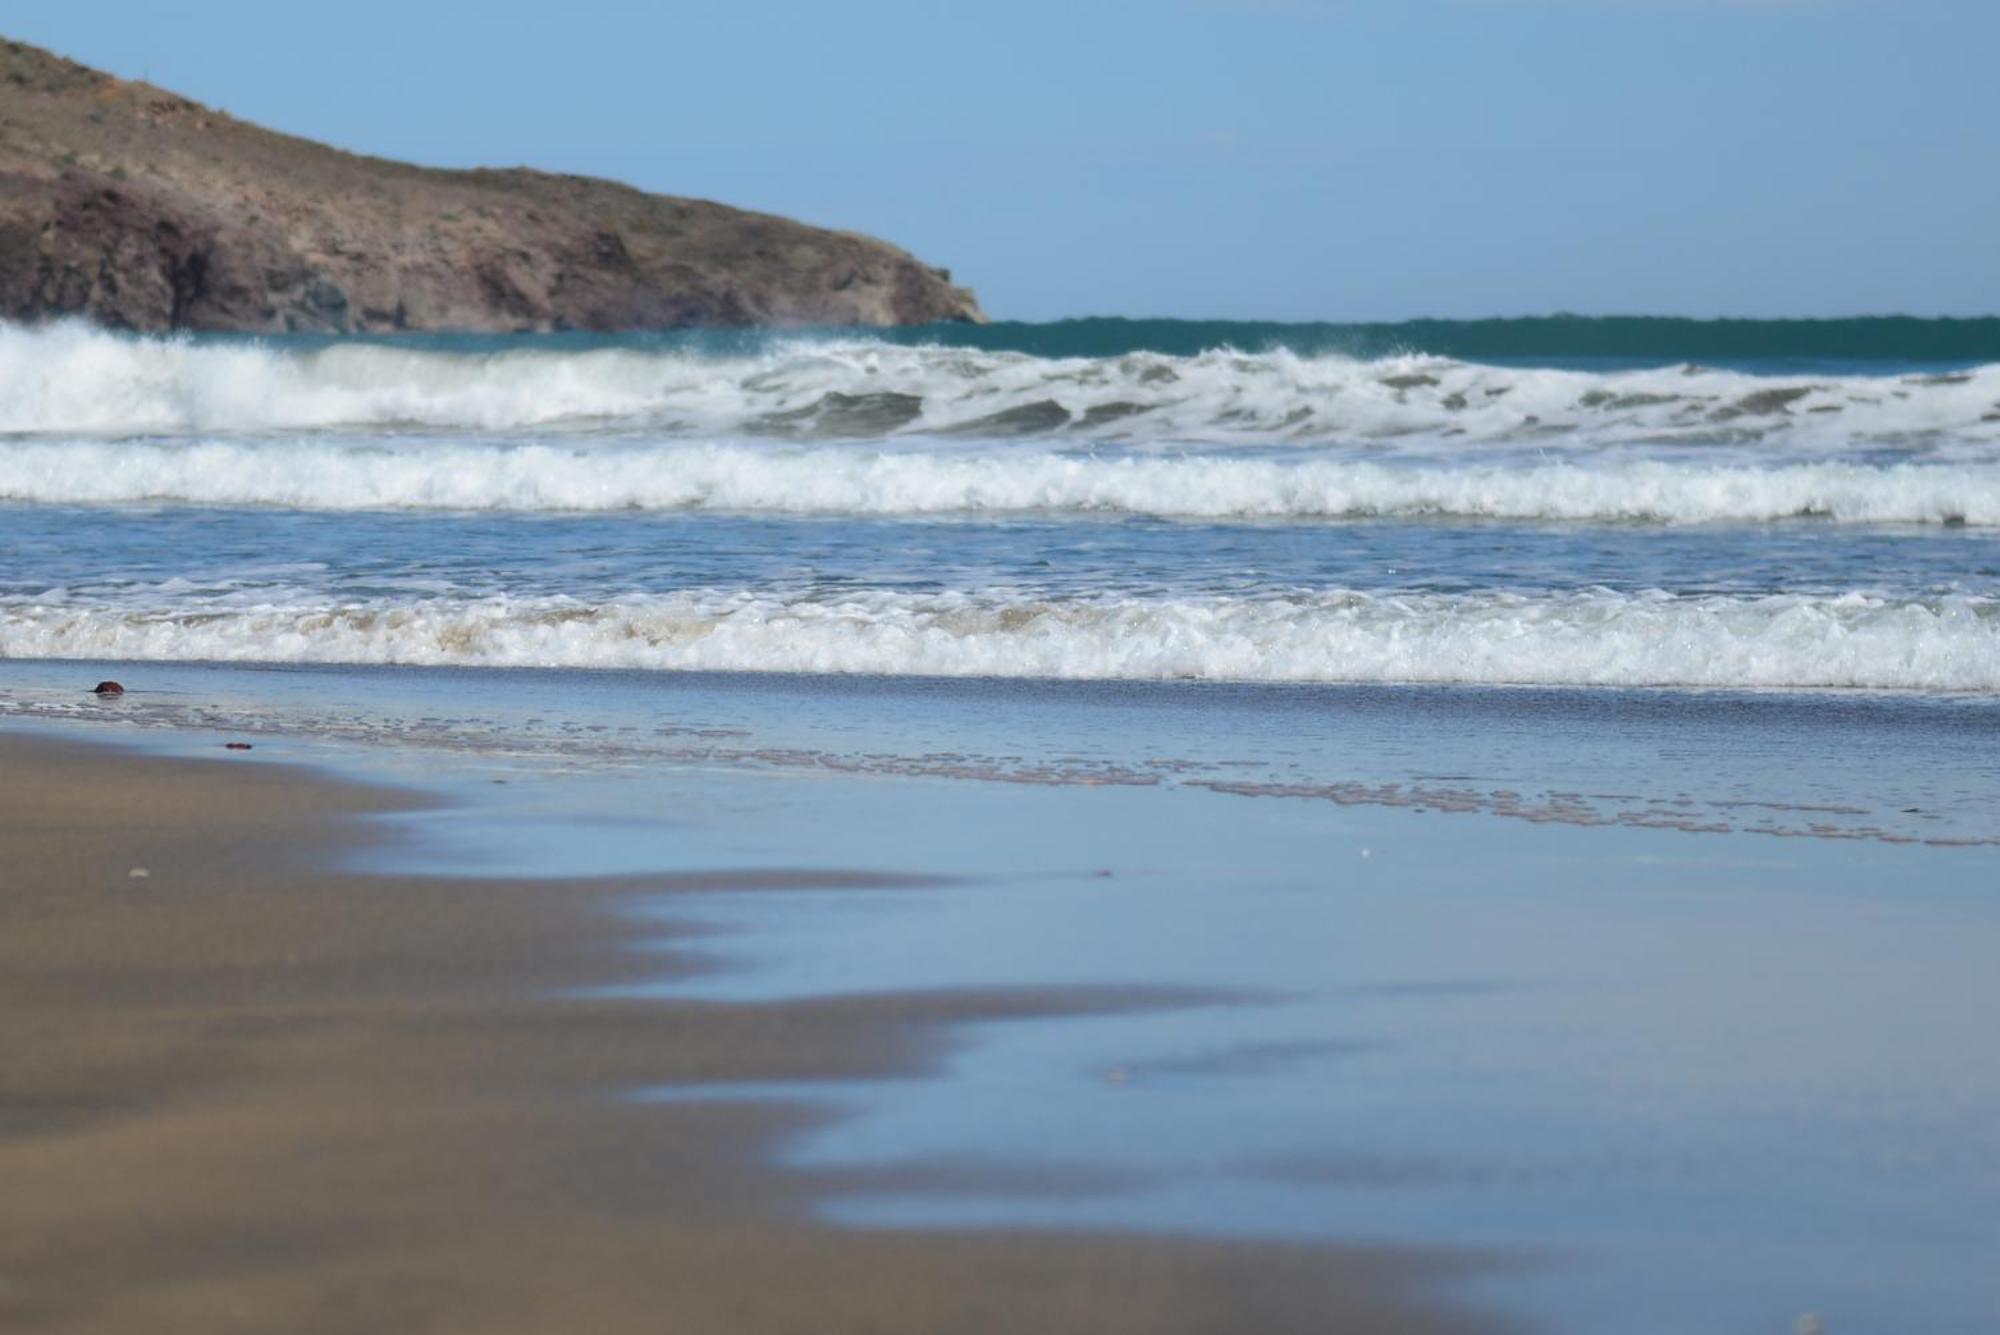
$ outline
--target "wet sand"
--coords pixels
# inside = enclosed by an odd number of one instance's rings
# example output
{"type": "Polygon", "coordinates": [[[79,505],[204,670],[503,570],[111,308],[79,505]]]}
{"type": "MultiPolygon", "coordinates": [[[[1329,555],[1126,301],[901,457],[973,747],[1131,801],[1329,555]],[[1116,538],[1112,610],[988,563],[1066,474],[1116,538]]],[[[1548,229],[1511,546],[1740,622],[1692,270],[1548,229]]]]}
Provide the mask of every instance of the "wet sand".
{"type": "MultiPolygon", "coordinates": [[[[1058,1232],[838,1230],[814,1219],[824,1179],[772,1166],[773,1145],[828,1112],[768,1102],[622,1100],[623,1091],[726,1082],[874,1078],[925,1069],[949,1053],[964,1022],[1171,1006],[1192,997],[1133,989],[901,993],[775,1003],[583,998],[562,991],[621,981],[641,972],[615,908],[630,896],[714,887],[848,890],[889,880],[847,870],[569,881],[443,880],[330,871],[388,830],[359,818],[420,801],[250,759],[180,759],[0,735],[0,1329],[25,1332],[459,1332],[679,1330],[706,1332],[1458,1332],[1500,1327],[1442,1302],[1439,1285],[1486,1262],[1416,1251],[1058,1232]]],[[[643,972],[710,967],[691,928],[683,952],[646,956],[643,972]]],[[[925,1169],[939,1183],[994,1173],[992,1165],[939,1163],[925,1169]]]]}

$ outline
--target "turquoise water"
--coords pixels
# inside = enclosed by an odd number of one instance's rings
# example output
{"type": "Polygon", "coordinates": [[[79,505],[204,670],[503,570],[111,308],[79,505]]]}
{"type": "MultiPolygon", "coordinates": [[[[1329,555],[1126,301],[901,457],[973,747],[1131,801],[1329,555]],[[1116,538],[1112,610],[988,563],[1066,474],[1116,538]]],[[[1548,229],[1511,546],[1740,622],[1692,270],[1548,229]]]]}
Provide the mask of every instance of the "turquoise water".
{"type": "Polygon", "coordinates": [[[1261,352],[1281,348],[1305,355],[1342,355],[1364,358],[1419,354],[1463,360],[1549,366],[1625,363],[1634,365],[1697,362],[1758,365],[1903,366],[2000,361],[2000,318],[1944,319],[1887,316],[1816,320],[1691,319],[1656,317],[1552,315],[1488,320],[1419,320],[1364,324],[1095,319],[950,329],[938,326],[892,334],[899,340],[936,339],[950,344],[1051,356],[1114,356],[1140,350],[1187,355],[1219,347],[1261,352]]]}
{"type": "MultiPolygon", "coordinates": [[[[1536,366],[1651,365],[1696,362],[1794,368],[1890,369],[2000,362],[2000,317],[1957,319],[1892,316],[1780,320],[1554,315],[1484,320],[1416,320],[1374,323],[1218,321],[1097,317],[1038,323],[942,324],[866,331],[867,337],[904,346],[936,345],[1055,358],[1106,358],[1142,352],[1184,357],[1224,348],[1254,353],[1285,350],[1304,356],[1339,355],[1367,359],[1410,354],[1536,366]]],[[[781,340],[854,338],[854,330],[765,332],[699,330],[636,335],[567,334],[532,336],[536,344],[573,349],[638,346],[687,350],[713,355],[742,355],[781,340]]],[[[375,337],[382,344],[446,351],[490,351],[522,346],[522,336],[413,334],[375,337]]]]}

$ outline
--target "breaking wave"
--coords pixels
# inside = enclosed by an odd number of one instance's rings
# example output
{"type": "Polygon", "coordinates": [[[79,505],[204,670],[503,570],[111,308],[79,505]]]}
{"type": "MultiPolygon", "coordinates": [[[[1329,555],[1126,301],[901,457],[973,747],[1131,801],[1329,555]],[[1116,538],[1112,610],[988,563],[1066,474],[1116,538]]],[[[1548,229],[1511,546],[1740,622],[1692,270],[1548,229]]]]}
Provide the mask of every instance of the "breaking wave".
{"type": "Polygon", "coordinates": [[[438,599],[376,604],[296,600],[249,606],[226,602],[147,608],[15,603],[0,609],[0,657],[507,666],[1148,680],[1187,679],[1274,682],[1390,682],[1977,691],[2000,690],[2000,599],[1961,596],[1909,600],[1867,595],[1682,596],[1598,591],[1532,597],[1497,594],[1377,596],[1335,591],[1268,597],[1039,599],[1001,594],[866,592],[832,598],[714,591],[631,597],[595,605],[567,598],[438,599]]]}
{"type": "Polygon", "coordinates": [[[2000,364],[1941,374],[1769,376],[1685,365],[1609,371],[1492,366],[1421,354],[1368,359],[1282,350],[1043,357],[1021,352],[853,337],[776,341],[719,350],[639,340],[580,348],[544,344],[474,351],[364,343],[326,345],[132,337],[72,324],[33,329],[0,325],[0,433],[126,436],[407,429],[500,431],[593,430],[675,437],[841,438],[895,436],[1063,436],[1112,441],[1251,442],[1438,440],[1455,442],[1780,441],[1823,445],[1865,440],[2000,440],[2000,364]]]}
{"type": "Polygon", "coordinates": [[[57,504],[170,503],[325,510],[604,511],[704,510],[780,514],[940,515],[1021,512],[1089,513],[1220,519],[1325,519],[1412,516],[1672,523],[1755,522],[1810,516],[1844,523],[2000,525],[2000,465],[1824,462],[1766,465],[1669,460],[1562,460],[1502,466],[1357,461],[1299,449],[1278,458],[1214,452],[1065,451],[1032,445],[922,450],[757,444],[363,443],[330,440],[173,442],[0,440],[0,499],[57,504]]]}

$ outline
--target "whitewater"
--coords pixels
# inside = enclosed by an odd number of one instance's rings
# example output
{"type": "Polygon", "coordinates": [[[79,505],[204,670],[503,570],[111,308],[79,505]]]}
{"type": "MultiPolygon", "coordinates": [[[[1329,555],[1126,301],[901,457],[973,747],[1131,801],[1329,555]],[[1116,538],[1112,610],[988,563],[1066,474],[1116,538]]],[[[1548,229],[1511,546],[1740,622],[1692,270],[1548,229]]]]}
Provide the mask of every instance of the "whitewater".
{"type": "Polygon", "coordinates": [[[1253,598],[1043,600],[1017,597],[866,592],[829,600],[712,590],[587,602],[573,597],[411,598],[364,603],[282,602],[131,609],[34,604],[0,609],[0,635],[17,656],[113,660],[391,664],[421,666],[556,667],[1069,679],[1837,688],[2000,691],[2000,599],[1953,597],[1924,602],[1859,595],[1677,598],[1667,593],[1381,597],[1347,591],[1253,598]]]}
{"type": "Polygon", "coordinates": [[[772,338],[753,355],[712,355],[691,347],[542,347],[462,352],[371,343],[299,344],[125,338],[75,324],[42,329],[0,326],[0,435],[136,435],[411,428],[482,433],[538,428],[671,437],[890,438],[905,436],[1079,436],[1087,439],[1241,444],[1329,440],[1602,445],[1634,440],[1719,444],[1766,441],[1809,450],[1863,442],[1941,445],[2000,442],[2000,364],[1898,375],[1766,374],[1685,364],[1602,371],[1484,365],[1414,352],[1380,359],[1221,348],[1179,357],[1139,349],[1106,358],[1040,358],[1023,353],[852,338],[772,338]]]}
{"type": "Polygon", "coordinates": [[[937,515],[1043,511],[1207,518],[1335,519],[1380,516],[1642,521],[1680,523],[1818,518],[1850,523],[2000,524],[2000,465],[1871,464],[1831,461],[1766,466],[1676,460],[1534,461],[1512,467],[1354,461],[1313,452],[1282,460],[1187,452],[1173,456],[1015,448],[1006,452],[864,448],[777,450],[750,444],[615,446],[217,442],[0,442],[0,499],[70,504],[153,502],[330,510],[392,509],[536,511],[698,510],[807,515],[937,515]]]}
{"type": "Polygon", "coordinates": [[[729,336],[378,340],[144,338],[62,324],[0,332],[0,657],[1094,679],[1971,692],[2000,691],[2000,363],[1923,358],[1565,356],[1476,360],[1415,344],[1359,353],[1267,329],[1256,347],[1202,341],[1187,327],[1087,331],[1096,348],[1059,326],[894,337],[841,331],[729,336]]]}

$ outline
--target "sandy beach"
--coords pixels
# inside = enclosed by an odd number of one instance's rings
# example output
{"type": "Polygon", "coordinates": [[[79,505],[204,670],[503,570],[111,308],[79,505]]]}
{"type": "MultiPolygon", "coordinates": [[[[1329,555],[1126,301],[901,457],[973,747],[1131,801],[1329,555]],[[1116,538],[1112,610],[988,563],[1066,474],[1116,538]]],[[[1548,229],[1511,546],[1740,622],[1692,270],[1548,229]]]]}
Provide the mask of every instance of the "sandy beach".
{"type": "MultiPolygon", "coordinates": [[[[620,1100],[633,1087],[873,1076],[923,1069],[952,1046],[954,1025],[970,1020],[1105,1012],[1172,1004],[1172,994],[1134,990],[943,992],[788,1004],[586,999],[562,991],[615,981],[637,970],[611,912],[622,897],[701,887],[702,876],[583,882],[449,880],[342,873],[340,861],[391,835],[367,818],[421,800],[246,758],[188,759],[10,735],[0,742],[0,1181],[0,1325],[21,1332],[410,1331],[1466,1331],[1498,1328],[1434,1302],[1431,1284],[1469,1264],[1462,1258],[1386,1249],[1272,1245],[1062,1232],[836,1230],[814,1221],[810,1205],[827,1182],[770,1165],[769,1147],[813,1114],[769,1103],[620,1100]]],[[[759,875],[735,870],[733,887],[843,891],[898,880],[851,869],[759,875]]]]}

